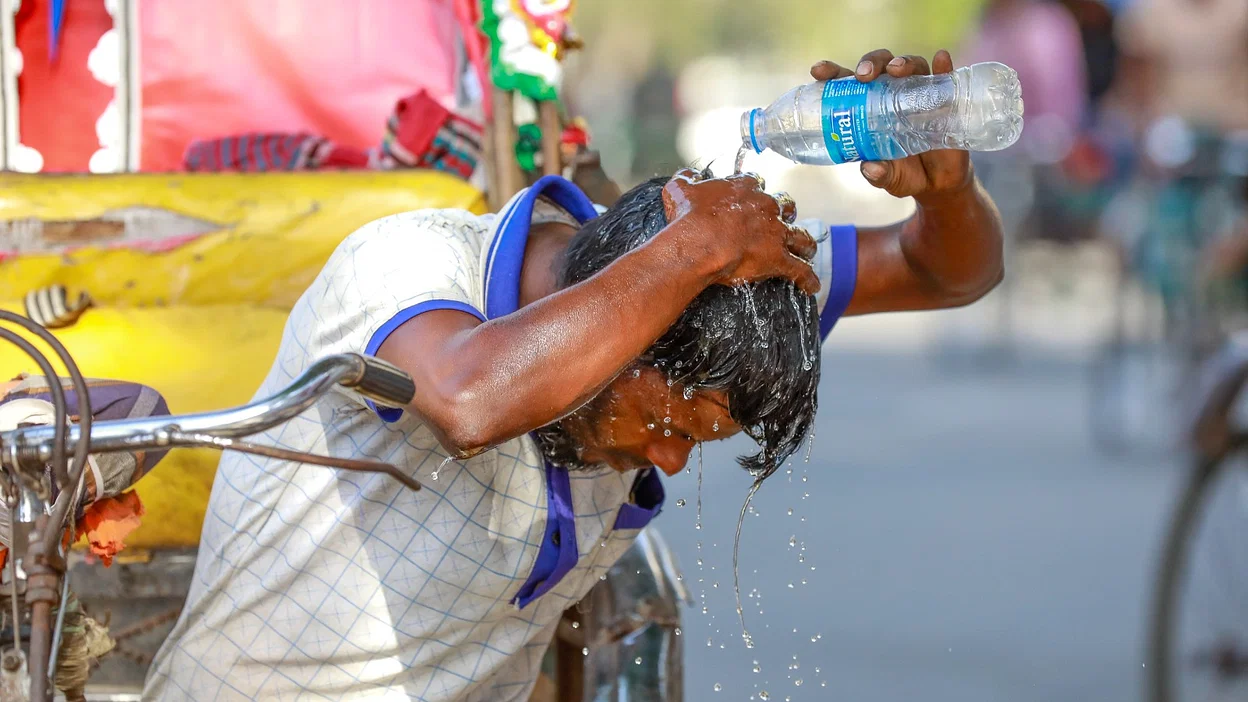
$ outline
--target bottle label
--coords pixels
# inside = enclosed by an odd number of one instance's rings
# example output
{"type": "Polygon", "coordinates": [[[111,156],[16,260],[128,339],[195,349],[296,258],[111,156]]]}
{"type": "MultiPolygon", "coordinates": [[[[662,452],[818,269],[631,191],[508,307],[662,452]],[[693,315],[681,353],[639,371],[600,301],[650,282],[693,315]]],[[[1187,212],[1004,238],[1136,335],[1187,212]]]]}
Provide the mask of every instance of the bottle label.
{"type": "Polygon", "coordinates": [[[822,96],[822,122],[825,145],[832,160],[837,163],[844,163],[868,160],[880,160],[872,143],[868,128],[867,105],[871,84],[859,82],[855,77],[827,81],[822,96]]]}

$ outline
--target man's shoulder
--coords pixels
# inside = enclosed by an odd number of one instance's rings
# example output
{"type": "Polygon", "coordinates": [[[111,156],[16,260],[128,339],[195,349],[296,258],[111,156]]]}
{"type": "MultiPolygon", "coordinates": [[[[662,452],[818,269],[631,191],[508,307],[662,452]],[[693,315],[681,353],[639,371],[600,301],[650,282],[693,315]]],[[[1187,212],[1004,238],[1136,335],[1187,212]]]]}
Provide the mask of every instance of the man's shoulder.
{"type": "Polygon", "coordinates": [[[455,244],[475,249],[480,249],[492,223],[494,214],[478,215],[462,209],[420,209],[389,215],[369,222],[350,235],[343,243],[348,248],[354,248],[371,241],[385,240],[412,245],[424,243],[440,245],[455,244]]]}

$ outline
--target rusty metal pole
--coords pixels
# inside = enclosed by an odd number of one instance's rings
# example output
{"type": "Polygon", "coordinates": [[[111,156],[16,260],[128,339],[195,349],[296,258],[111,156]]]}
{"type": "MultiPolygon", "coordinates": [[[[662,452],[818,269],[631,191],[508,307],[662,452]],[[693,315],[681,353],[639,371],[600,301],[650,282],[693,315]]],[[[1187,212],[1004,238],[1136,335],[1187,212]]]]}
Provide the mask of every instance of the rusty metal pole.
{"type": "Polygon", "coordinates": [[[59,600],[59,582],[65,571],[65,563],[53,540],[49,550],[48,540],[43,536],[50,527],[48,515],[39,515],[31,534],[25,569],[27,573],[27,589],[25,598],[31,612],[31,631],[28,662],[31,680],[31,702],[45,702],[49,698],[50,674],[48,667],[53,639],[53,623],[52,610],[59,600]]]}
{"type": "Polygon", "coordinates": [[[563,171],[563,165],[561,149],[562,126],[557,102],[552,100],[539,102],[539,122],[542,135],[543,170],[545,175],[561,175],[563,171]]]}

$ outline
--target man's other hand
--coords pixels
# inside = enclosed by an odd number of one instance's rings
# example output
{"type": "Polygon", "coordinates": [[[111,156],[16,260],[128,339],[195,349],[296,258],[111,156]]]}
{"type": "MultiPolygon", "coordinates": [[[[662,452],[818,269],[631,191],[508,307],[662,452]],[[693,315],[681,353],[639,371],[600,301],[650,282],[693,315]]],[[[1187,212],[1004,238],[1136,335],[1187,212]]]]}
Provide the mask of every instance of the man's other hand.
{"type": "MultiPolygon", "coordinates": [[[[960,191],[970,186],[972,179],[969,153],[961,150],[936,150],[894,161],[868,161],[861,165],[861,173],[871,184],[898,197],[913,196],[920,200],[950,192],[960,191]]],[[[830,61],[820,61],[811,68],[811,76],[817,80],[831,80],[853,76],[862,82],[870,82],[885,74],[894,78],[953,72],[954,64],[948,51],[941,50],[936,53],[930,64],[925,57],[912,55],[896,56],[886,48],[866,53],[852,70],[830,61]]]]}

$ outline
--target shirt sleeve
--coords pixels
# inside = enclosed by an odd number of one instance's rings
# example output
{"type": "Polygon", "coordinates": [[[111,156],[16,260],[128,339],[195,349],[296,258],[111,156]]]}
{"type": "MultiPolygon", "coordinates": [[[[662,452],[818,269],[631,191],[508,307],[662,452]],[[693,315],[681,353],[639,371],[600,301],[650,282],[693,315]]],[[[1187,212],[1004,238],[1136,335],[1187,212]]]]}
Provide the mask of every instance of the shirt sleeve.
{"type": "Polygon", "coordinates": [[[799,226],[804,227],[819,244],[813,266],[820,279],[821,287],[817,297],[820,313],[820,330],[821,340],[826,340],[839,319],[845,312],[853,296],[856,284],[858,262],[857,249],[857,229],[851,225],[837,225],[829,226],[820,220],[812,219],[798,222],[799,226]]]}
{"type": "MultiPolygon", "coordinates": [[[[374,355],[391,332],[418,315],[432,310],[454,309],[485,320],[479,306],[480,294],[479,258],[482,226],[468,213],[428,210],[393,215],[366,225],[343,240],[318,276],[293,309],[283,342],[283,356],[294,354],[300,367],[327,355],[350,352],[374,355]]],[[[384,421],[397,421],[403,413],[395,408],[379,408],[368,402],[384,421]]]]}

